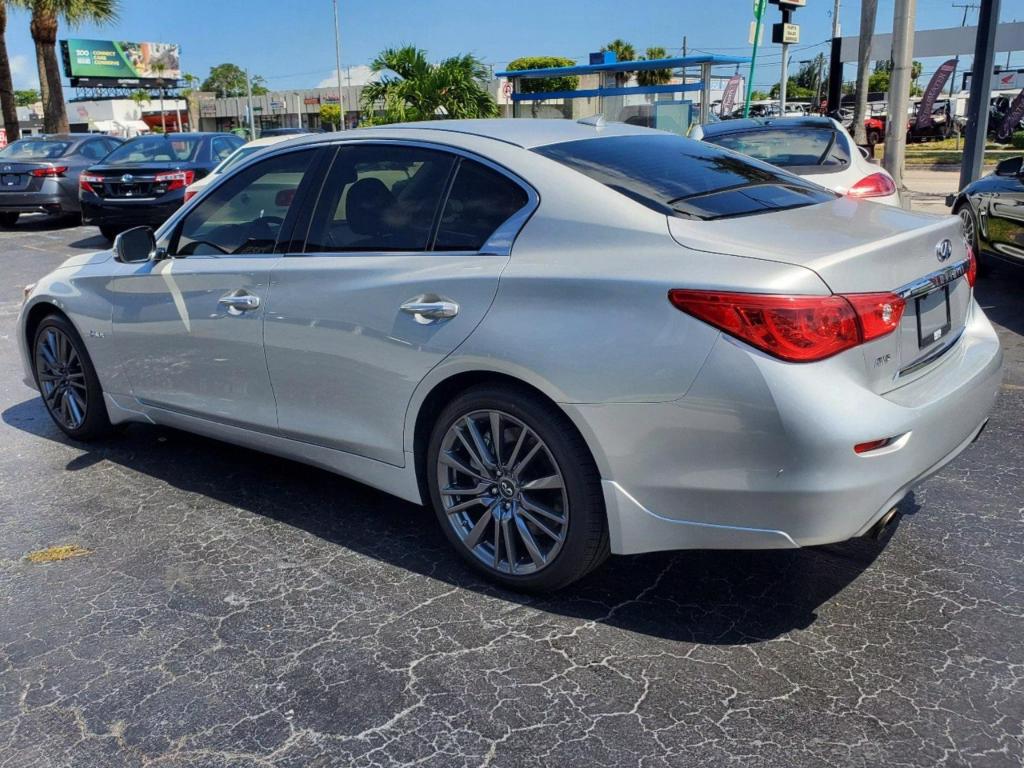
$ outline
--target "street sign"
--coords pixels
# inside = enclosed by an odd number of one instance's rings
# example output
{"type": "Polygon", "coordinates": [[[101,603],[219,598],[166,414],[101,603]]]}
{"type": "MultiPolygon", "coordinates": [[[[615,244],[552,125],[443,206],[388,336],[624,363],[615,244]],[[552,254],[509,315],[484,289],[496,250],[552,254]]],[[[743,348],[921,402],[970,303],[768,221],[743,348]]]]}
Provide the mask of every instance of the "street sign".
{"type": "Polygon", "coordinates": [[[756,21],[752,21],[750,24],[748,36],[748,44],[754,45],[755,30],[759,32],[757,43],[759,45],[763,44],[764,40],[764,28],[762,25],[759,29],[756,21]]]}
{"type": "Polygon", "coordinates": [[[753,0],[753,11],[755,18],[760,18],[763,14],[766,8],[767,0],[753,0]]]}
{"type": "Polygon", "coordinates": [[[806,0],[768,0],[773,4],[778,5],[781,7],[788,7],[792,9],[806,6],[806,0]]]}
{"type": "Polygon", "coordinates": [[[787,23],[777,23],[773,25],[772,42],[778,44],[791,44],[800,42],[800,29],[799,25],[787,23]]]}

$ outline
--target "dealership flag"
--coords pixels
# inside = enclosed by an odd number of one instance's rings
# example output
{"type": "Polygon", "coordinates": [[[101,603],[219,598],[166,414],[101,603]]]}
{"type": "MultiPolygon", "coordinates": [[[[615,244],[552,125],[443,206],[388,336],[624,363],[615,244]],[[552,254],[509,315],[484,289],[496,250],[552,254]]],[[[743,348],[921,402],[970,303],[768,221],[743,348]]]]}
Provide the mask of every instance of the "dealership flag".
{"type": "Polygon", "coordinates": [[[1024,117],[1024,88],[1021,93],[1014,99],[1000,127],[997,135],[1000,140],[1005,140],[1011,136],[1017,126],[1024,117]]]}
{"type": "Polygon", "coordinates": [[[737,92],[742,79],[740,75],[734,74],[728,81],[724,90],[719,114],[723,116],[730,113],[734,108],[737,92]]]}
{"type": "Polygon", "coordinates": [[[957,64],[954,58],[943,63],[934,73],[925,90],[921,101],[919,105],[915,128],[919,130],[928,127],[933,123],[932,110],[935,102],[949,77],[954,70],[957,64]]]}

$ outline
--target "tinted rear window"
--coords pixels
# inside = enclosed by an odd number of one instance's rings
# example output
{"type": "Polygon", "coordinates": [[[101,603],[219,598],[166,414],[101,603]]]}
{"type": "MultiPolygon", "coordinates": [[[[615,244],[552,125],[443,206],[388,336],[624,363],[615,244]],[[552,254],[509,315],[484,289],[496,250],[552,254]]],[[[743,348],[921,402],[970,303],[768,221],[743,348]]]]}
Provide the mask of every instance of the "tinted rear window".
{"type": "Polygon", "coordinates": [[[0,150],[0,157],[9,160],[42,160],[58,158],[64,155],[70,146],[70,142],[56,141],[52,140],[22,139],[14,142],[0,150]]]}
{"type": "Polygon", "coordinates": [[[823,127],[794,127],[784,129],[772,128],[735,132],[705,137],[706,141],[778,166],[789,167],[841,166],[848,164],[849,159],[844,142],[834,129],[823,127]]]}
{"type": "Polygon", "coordinates": [[[143,137],[130,140],[116,149],[105,159],[105,163],[119,163],[128,164],[152,162],[168,162],[189,161],[193,159],[200,142],[195,138],[182,138],[171,135],[166,137],[162,136],[143,137]]]}
{"type": "Polygon", "coordinates": [[[589,139],[538,147],[534,151],[568,166],[660,212],[689,218],[714,219],[817,204],[834,199],[835,194],[780,169],[714,146],[673,135],[652,134],[589,139]]]}

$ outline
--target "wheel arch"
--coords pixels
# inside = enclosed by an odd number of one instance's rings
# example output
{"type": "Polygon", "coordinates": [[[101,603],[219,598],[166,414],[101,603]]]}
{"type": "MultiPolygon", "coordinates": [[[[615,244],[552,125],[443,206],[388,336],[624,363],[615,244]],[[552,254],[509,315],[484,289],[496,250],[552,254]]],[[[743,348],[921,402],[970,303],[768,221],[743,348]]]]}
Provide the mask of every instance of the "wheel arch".
{"type": "Polygon", "coordinates": [[[42,320],[49,315],[56,315],[61,317],[72,325],[80,337],[82,337],[81,330],[67,312],[51,301],[43,299],[32,305],[25,313],[23,331],[26,348],[31,349],[37,329],[42,320]]]}
{"type": "Polygon", "coordinates": [[[426,461],[427,447],[431,431],[438,415],[449,402],[463,392],[474,387],[489,384],[498,384],[511,386],[545,401],[563,414],[586,446],[601,475],[605,477],[603,456],[595,448],[590,430],[580,423],[573,413],[561,404],[553,392],[508,372],[482,368],[474,368],[452,372],[425,385],[421,384],[422,393],[418,390],[414,397],[415,407],[410,407],[407,417],[406,434],[406,451],[410,452],[417,483],[424,503],[429,504],[430,497],[427,486],[426,473],[426,461]]]}

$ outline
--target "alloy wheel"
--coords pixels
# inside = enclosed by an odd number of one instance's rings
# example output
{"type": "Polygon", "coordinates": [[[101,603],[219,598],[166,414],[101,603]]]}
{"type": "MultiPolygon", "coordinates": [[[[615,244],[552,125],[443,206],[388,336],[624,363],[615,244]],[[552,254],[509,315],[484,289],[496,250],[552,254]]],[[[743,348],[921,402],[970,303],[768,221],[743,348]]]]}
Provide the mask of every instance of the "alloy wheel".
{"type": "Polygon", "coordinates": [[[36,374],[46,407],[56,420],[70,430],[77,430],[84,424],[88,411],[88,394],[85,371],[81,359],[70,338],[58,328],[48,327],[39,337],[36,344],[35,357],[36,374]]]}
{"type": "Polygon", "coordinates": [[[550,564],[562,548],[568,531],[569,507],[565,479],[551,451],[537,433],[518,418],[497,410],[477,410],[461,416],[452,423],[442,440],[436,468],[440,496],[448,522],[464,546],[487,567],[504,574],[526,575],[538,572],[550,564]]]}
{"type": "Polygon", "coordinates": [[[962,225],[962,229],[964,237],[971,248],[975,248],[976,241],[976,235],[974,218],[968,206],[963,206],[958,212],[962,225]]]}

